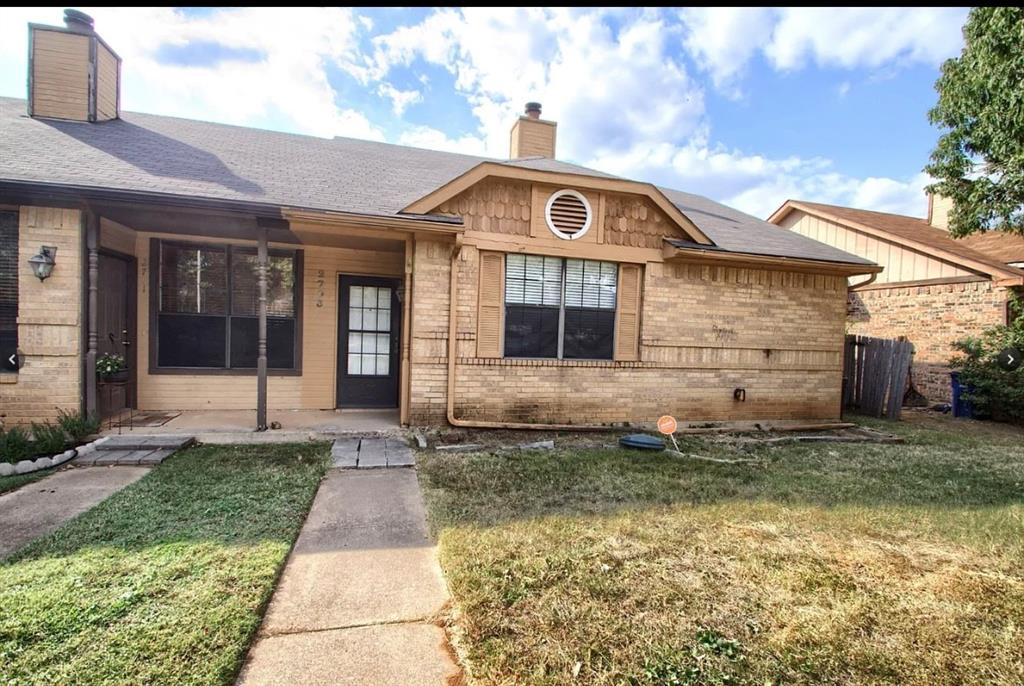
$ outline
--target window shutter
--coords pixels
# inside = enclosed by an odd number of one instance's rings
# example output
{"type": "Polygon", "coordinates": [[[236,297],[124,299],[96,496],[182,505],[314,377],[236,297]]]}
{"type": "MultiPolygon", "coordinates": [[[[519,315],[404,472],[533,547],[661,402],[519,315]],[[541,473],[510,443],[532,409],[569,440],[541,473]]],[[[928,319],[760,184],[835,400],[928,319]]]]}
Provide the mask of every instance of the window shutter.
{"type": "Polygon", "coordinates": [[[640,317],[642,278],[642,267],[634,264],[621,264],[619,268],[616,336],[614,359],[624,361],[634,361],[639,359],[640,317]]]}
{"type": "Polygon", "coordinates": [[[504,308],[504,257],[502,253],[480,251],[480,274],[478,298],[477,327],[477,356],[483,358],[496,358],[502,356],[502,316],[504,308]]]}

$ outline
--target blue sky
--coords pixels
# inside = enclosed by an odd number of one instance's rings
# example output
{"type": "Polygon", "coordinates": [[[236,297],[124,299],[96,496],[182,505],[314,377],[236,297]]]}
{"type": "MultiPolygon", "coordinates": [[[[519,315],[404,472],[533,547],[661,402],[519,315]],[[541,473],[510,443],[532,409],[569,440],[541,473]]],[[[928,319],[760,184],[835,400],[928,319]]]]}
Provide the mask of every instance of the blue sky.
{"type": "MultiPolygon", "coordinates": [[[[559,122],[558,157],[610,172],[706,195],[763,217],[789,197],[918,215],[925,213],[923,168],[938,133],[926,120],[942,60],[960,54],[965,8],[808,9],[800,8],[517,9],[341,8],[114,9],[82,7],[96,19],[96,29],[123,58],[123,105],[126,110],[181,116],[327,137],[341,135],[497,157],[507,157],[509,128],[526,100],[541,100],[545,117],[559,122]]],[[[0,10],[0,95],[25,97],[26,22],[60,24],[60,8],[12,8],[0,10]]]]}

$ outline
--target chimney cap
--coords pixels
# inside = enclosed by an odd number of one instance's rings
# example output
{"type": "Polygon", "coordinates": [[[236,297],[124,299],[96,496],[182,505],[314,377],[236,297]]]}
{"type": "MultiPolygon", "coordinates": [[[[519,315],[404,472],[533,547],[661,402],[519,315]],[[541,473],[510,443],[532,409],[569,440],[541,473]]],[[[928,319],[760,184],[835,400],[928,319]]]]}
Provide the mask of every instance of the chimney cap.
{"type": "Polygon", "coordinates": [[[525,107],[525,111],[526,115],[534,119],[539,119],[541,112],[541,103],[532,101],[526,103],[525,107]]]}
{"type": "Polygon", "coordinates": [[[70,30],[82,33],[92,33],[94,30],[94,19],[89,15],[76,9],[65,9],[64,14],[64,20],[66,27],[70,30]]]}

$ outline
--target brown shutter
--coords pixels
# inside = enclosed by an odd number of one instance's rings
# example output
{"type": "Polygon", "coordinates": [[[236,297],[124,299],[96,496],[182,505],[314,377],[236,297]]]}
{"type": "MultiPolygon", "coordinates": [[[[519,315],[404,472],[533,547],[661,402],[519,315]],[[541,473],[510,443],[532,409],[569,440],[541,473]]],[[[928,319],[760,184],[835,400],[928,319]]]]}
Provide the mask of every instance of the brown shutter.
{"type": "Polygon", "coordinates": [[[640,317],[642,278],[642,266],[633,264],[619,264],[618,297],[616,316],[615,360],[634,361],[639,359],[640,317]]]}
{"type": "Polygon", "coordinates": [[[477,320],[477,357],[492,358],[502,357],[502,334],[504,302],[504,253],[480,251],[480,271],[477,320]]]}

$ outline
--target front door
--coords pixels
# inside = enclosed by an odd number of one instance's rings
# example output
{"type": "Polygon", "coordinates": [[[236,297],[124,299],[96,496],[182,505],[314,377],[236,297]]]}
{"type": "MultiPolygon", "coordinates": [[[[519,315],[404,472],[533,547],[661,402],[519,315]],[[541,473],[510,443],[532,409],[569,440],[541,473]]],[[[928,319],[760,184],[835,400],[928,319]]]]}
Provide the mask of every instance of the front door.
{"type": "Polygon", "coordinates": [[[99,359],[106,355],[119,355],[125,362],[125,368],[116,374],[98,378],[97,392],[100,414],[104,417],[116,414],[134,405],[134,322],[135,264],[133,258],[103,251],[99,256],[99,274],[97,294],[97,355],[99,359]]]}
{"type": "Polygon", "coordinates": [[[339,407],[354,408],[389,408],[398,406],[399,359],[401,308],[397,297],[399,280],[373,277],[339,276],[339,326],[337,390],[337,403],[339,407]]]}

